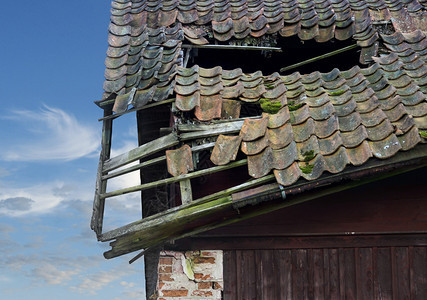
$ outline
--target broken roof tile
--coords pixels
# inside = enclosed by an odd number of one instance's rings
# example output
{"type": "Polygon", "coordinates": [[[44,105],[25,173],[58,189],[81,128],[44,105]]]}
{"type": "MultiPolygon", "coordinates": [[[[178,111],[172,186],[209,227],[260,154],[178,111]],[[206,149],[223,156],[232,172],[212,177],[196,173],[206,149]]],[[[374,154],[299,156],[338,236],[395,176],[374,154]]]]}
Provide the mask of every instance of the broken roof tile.
{"type": "Polygon", "coordinates": [[[168,171],[172,176],[177,176],[185,174],[193,170],[193,163],[192,154],[190,146],[185,144],[181,148],[174,150],[166,150],[166,159],[167,163],[168,171]]]}
{"type": "Polygon", "coordinates": [[[214,147],[210,158],[213,163],[217,165],[224,165],[236,159],[237,154],[242,140],[240,136],[231,136],[219,135],[214,147]]]}

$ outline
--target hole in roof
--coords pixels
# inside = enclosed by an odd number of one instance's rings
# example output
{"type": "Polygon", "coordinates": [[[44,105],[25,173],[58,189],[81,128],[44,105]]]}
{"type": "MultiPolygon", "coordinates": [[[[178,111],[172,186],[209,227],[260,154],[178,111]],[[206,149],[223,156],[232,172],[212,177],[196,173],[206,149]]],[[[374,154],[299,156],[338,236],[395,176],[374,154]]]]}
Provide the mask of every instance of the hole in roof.
{"type": "MultiPolygon", "coordinates": [[[[324,43],[319,43],[314,40],[302,41],[297,36],[286,38],[278,37],[277,44],[273,47],[280,47],[283,52],[247,50],[227,49],[206,49],[200,48],[192,50],[192,56],[188,62],[187,67],[190,67],[196,64],[204,68],[210,68],[222,65],[223,69],[230,70],[237,68],[241,68],[246,73],[250,73],[261,70],[265,76],[277,72],[282,68],[289,66],[355,44],[355,41],[350,39],[345,41],[331,40],[324,43]]],[[[328,72],[335,68],[342,70],[346,70],[356,65],[359,65],[360,49],[361,48],[357,47],[351,50],[298,67],[282,73],[283,76],[297,71],[304,75],[315,71],[328,72]]]]}

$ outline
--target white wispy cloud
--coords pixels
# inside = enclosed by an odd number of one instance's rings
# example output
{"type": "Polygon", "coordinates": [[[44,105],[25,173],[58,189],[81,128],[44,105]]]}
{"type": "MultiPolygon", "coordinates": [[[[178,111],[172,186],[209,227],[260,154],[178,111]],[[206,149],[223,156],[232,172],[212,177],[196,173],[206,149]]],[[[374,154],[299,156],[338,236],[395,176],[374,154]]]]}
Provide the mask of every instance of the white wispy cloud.
{"type": "Polygon", "coordinates": [[[14,128],[15,133],[13,138],[3,145],[0,149],[0,159],[7,161],[31,161],[62,160],[67,161],[91,155],[98,150],[100,140],[97,128],[83,124],[72,115],[58,108],[44,106],[40,111],[20,110],[13,111],[8,115],[2,118],[14,123],[9,126],[14,128]]]}
{"type": "Polygon", "coordinates": [[[112,282],[116,281],[120,281],[124,276],[128,276],[135,273],[135,271],[129,268],[125,269],[121,266],[120,266],[110,270],[104,271],[100,271],[96,273],[91,274],[85,278],[83,280],[81,283],[71,288],[81,293],[89,293],[94,295],[100,290],[112,282]]]}
{"type": "Polygon", "coordinates": [[[3,215],[15,217],[24,216],[30,214],[36,214],[49,213],[62,202],[77,199],[86,199],[91,200],[93,195],[89,184],[87,188],[84,184],[74,183],[67,183],[60,181],[55,181],[53,182],[48,182],[22,187],[15,187],[0,183],[0,216],[3,215]]]}
{"type": "Polygon", "coordinates": [[[37,277],[43,279],[47,284],[56,285],[61,284],[72,279],[74,275],[78,274],[80,272],[77,270],[62,270],[58,269],[55,265],[51,264],[44,264],[46,265],[36,267],[32,270],[31,274],[33,277],[37,277]]]}

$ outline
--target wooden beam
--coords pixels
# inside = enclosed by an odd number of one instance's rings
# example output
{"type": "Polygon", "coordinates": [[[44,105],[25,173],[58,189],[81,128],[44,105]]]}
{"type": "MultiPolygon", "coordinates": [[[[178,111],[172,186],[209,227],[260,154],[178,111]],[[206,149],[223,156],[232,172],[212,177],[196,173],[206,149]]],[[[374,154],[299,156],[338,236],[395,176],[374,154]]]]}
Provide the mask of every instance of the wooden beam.
{"type": "Polygon", "coordinates": [[[177,145],[180,142],[175,132],[168,135],[154,140],[138,147],[127,152],[105,161],[103,171],[105,173],[125,165],[132,162],[143,158],[151,155],[155,153],[177,145]]]}
{"type": "MultiPolygon", "coordinates": [[[[103,121],[102,137],[101,146],[101,150],[98,167],[93,208],[93,211],[91,221],[91,229],[94,230],[98,238],[102,233],[104,210],[105,204],[105,200],[101,199],[100,195],[106,192],[107,186],[107,181],[102,179],[102,170],[104,166],[104,161],[110,157],[111,151],[111,146],[113,119],[103,121]]],[[[104,111],[104,115],[112,114],[110,109],[104,111]]]]}
{"type": "Polygon", "coordinates": [[[307,64],[314,62],[345,52],[356,48],[357,46],[358,48],[357,44],[355,44],[331,52],[300,62],[286,67],[281,68],[280,71],[281,73],[307,64]]]}
{"type": "Polygon", "coordinates": [[[217,166],[210,168],[193,172],[191,173],[185,174],[178,176],[160,180],[152,182],[131,187],[110,192],[106,193],[100,195],[101,199],[108,198],[125,194],[149,189],[164,185],[182,181],[188,179],[196,178],[202,176],[209,175],[218,172],[241,166],[246,165],[247,163],[247,158],[242,160],[238,161],[222,166],[217,166]]]}
{"type": "MultiPolygon", "coordinates": [[[[123,169],[119,171],[113,172],[102,176],[102,179],[105,180],[113,178],[122,175],[138,170],[145,168],[150,167],[156,164],[158,164],[165,161],[166,160],[166,156],[160,156],[160,157],[149,160],[135,165],[128,168],[123,169]]],[[[215,142],[211,143],[209,143],[195,146],[191,147],[192,152],[196,152],[212,148],[215,146],[215,142]]]]}
{"type": "Polygon", "coordinates": [[[192,200],[192,192],[191,183],[190,179],[186,179],[181,181],[180,180],[180,184],[181,200],[182,204],[186,204],[191,202],[192,200]]]}
{"type": "Polygon", "coordinates": [[[184,44],[183,43],[182,48],[192,49],[193,48],[205,49],[226,50],[244,50],[261,51],[265,51],[283,52],[283,50],[279,47],[275,47],[255,46],[250,46],[230,45],[220,45],[216,44],[198,45],[192,45],[184,44]]]}
{"type": "MultiPolygon", "coordinates": [[[[138,108],[133,108],[121,113],[113,114],[111,114],[102,118],[98,119],[98,121],[103,121],[109,119],[114,119],[118,117],[132,112],[146,109],[161,105],[167,104],[175,102],[175,98],[171,99],[167,99],[162,101],[156,102],[154,102],[138,108]]],[[[113,100],[109,100],[107,101],[112,101],[113,105],[115,100],[114,98],[113,100]]]]}

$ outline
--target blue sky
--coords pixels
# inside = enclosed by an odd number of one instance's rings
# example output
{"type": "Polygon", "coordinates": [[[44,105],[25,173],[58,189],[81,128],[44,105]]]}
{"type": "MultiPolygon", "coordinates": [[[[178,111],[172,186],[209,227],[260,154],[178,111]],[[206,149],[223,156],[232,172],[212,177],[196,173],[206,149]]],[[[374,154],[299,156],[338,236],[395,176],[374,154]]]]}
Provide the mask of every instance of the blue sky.
{"type": "MultiPolygon", "coordinates": [[[[108,249],[108,244],[97,243],[95,236],[89,227],[97,166],[100,147],[101,123],[96,120],[102,116],[102,111],[92,101],[101,99],[110,5],[108,0],[80,0],[66,1],[52,0],[36,1],[24,0],[2,2],[0,54],[2,59],[0,76],[0,293],[3,299],[141,299],[144,295],[142,259],[129,266],[130,256],[109,260],[103,258],[102,253],[108,249]]],[[[106,230],[138,219],[139,205],[138,194],[110,200],[106,209],[106,230]]],[[[136,146],[135,115],[121,117],[115,129],[113,156],[136,146]]],[[[126,178],[112,182],[109,189],[119,188],[124,179],[138,184],[136,174],[131,174],[126,178]]]]}

